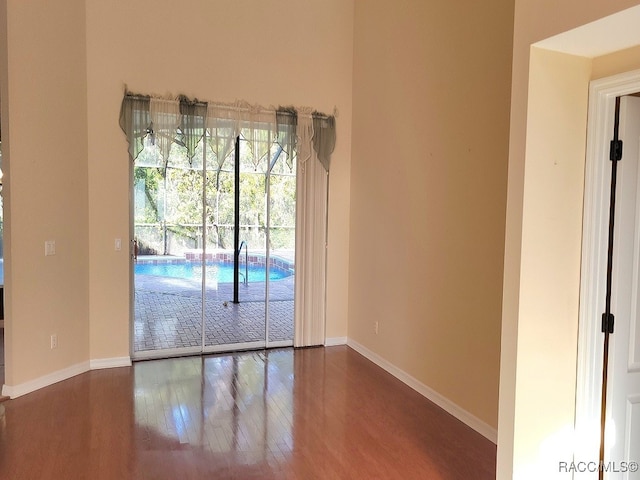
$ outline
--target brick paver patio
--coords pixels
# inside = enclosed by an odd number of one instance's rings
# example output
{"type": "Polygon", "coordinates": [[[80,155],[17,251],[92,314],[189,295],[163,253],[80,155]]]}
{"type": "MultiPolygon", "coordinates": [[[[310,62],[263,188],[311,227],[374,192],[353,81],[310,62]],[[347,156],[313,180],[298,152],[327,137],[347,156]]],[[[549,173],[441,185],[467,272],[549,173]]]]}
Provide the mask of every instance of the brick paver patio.
{"type": "MultiPolygon", "coordinates": [[[[201,282],[197,280],[136,274],[135,280],[134,352],[201,346],[201,336],[202,289],[201,282]]],[[[205,292],[205,346],[229,345],[232,350],[234,344],[264,340],[265,324],[265,282],[255,282],[239,286],[239,304],[232,303],[233,284],[211,284],[205,292]]],[[[293,339],[294,275],[283,279],[269,281],[269,341],[289,341],[293,339]]]]}

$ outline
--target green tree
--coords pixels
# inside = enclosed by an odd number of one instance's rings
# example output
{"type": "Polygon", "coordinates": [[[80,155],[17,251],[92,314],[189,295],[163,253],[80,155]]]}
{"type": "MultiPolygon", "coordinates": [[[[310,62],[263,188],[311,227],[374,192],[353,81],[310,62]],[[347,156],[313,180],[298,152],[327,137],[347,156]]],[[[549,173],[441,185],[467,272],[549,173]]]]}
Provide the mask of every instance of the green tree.
{"type": "MultiPolygon", "coordinates": [[[[233,241],[234,206],[234,182],[233,159],[229,160],[219,170],[216,161],[212,161],[204,179],[202,170],[203,144],[201,141],[192,160],[188,160],[185,148],[174,143],[166,169],[156,146],[147,146],[140,155],[134,170],[134,179],[136,187],[135,223],[158,223],[159,235],[166,241],[167,231],[184,240],[184,245],[201,248],[200,237],[202,233],[203,205],[203,186],[206,192],[204,207],[206,214],[208,244],[230,249],[233,241]],[[137,197],[144,196],[144,202],[137,197]]],[[[278,146],[274,146],[258,161],[254,161],[252,150],[245,145],[241,150],[240,223],[242,227],[241,238],[249,243],[250,248],[261,249],[265,248],[266,214],[266,172],[270,167],[270,161],[278,146]]],[[[283,153],[272,167],[270,179],[271,199],[271,217],[270,248],[293,248],[294,243],[295,207],[295,171],[293,161],[283,153]]],[[[207,155],[210,160],[213,154],[209,148],[207,155]]],[[[166,251],[166,247],[159,245],[158,249],[166,251]]],[[[158,238],[148,241],[162,242],[158,238]]]]}

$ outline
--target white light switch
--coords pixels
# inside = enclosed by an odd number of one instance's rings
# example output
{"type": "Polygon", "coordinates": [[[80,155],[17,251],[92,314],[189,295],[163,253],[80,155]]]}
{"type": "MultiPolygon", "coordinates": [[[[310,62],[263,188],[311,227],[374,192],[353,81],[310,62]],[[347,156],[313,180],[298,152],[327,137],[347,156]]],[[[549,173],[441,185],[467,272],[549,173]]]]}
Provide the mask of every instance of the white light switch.
{"type": "Polygon", "coordinates": [[[114,243],[115,249],[116,251],[120,251],[122,246],[122,243],[120,238],[116,238],[114,243]]]}
{"type": "Polygon", "coordinates": [[[45,241],[45,256],[50,256],[55,255],[56,251],[55,244],[55,240],[47,240],[49,241],[45,241]]]}

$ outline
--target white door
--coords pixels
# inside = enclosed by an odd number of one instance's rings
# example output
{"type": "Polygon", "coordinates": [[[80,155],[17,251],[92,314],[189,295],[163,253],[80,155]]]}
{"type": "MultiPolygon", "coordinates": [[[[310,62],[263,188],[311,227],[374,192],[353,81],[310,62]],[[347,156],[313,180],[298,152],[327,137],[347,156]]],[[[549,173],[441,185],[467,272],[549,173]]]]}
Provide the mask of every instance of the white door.
{"type": "Polygon", "coordinates": [[[615,479],[640,479],[640,472],[627,470],[625,462],[640,462],[640,167],[640,97],[621,97],[619,138],[623,141],[623,156],[618,165],[618,176],[612,293],[612,312],[615,316],[615,328],[610,345],[606,435],[607,447],[604,467],[610,469],[604,478],[615,479]]]}

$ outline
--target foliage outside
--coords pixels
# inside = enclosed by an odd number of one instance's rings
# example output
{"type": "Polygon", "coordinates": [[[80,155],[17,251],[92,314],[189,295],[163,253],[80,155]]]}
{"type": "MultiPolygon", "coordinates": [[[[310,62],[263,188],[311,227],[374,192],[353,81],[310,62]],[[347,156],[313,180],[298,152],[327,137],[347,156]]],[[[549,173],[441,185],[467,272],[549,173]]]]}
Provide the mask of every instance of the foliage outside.
{"type": "MultiPolygon", "coordinates": [[[[233,248],[234,198],[234,163],[233,152],[220,164],[209,146],[204,153],[202,140],[190,161],[186,149],[174,142],[166,166],[156,145],[147,145],[138,157],[134,170],[134,223],[139,255],[160,254],[183,255],[186,250],[202,250],[203,232],[206,232],[207,251],[218,249],[229,250],[233,248]],[[205,154],[207,167],[205,173],[202,167],[205,154]]],[[[270,213],[269,250],[293,250],[295,245],[295,198],[296,188],[295,163],[282,151],[270,170],[270,164],[279,150],[277,144],[241,141],[240,174],[240,241],[245,240],[251,251],[265,251],[267,238],[267,183],[270,189],[270,213]],[[260,149],[264,152],[259,159],[254,152],[260,149]]]]}

